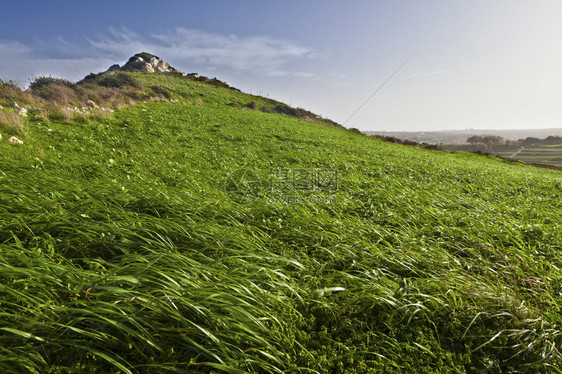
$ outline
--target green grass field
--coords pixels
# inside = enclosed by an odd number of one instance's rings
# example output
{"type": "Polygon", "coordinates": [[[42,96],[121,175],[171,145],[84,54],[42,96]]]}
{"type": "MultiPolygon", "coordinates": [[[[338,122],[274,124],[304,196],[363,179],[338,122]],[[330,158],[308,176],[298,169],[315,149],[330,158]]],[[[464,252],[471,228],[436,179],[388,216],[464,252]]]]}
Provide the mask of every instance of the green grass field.
{"type": "Polygon", "coordinates": [[[23,145],[0,144],[0,373],[562,373],[562,223],[562,174],[462,152],[453,154],[388,143],[339,128],[323,126],[286,116],[227,105],[260,99],[226,89],[170,77],[135,74],[136,78],[168,87],[179,103],[151,102],[117,111],[110,117],[78,122],[46,122],[28,125],[23,145]],[[287,175],[304,177],[297,185],[287,175]],[[322,184],[321,176],[330,176],[330,183],[322,184]]]}

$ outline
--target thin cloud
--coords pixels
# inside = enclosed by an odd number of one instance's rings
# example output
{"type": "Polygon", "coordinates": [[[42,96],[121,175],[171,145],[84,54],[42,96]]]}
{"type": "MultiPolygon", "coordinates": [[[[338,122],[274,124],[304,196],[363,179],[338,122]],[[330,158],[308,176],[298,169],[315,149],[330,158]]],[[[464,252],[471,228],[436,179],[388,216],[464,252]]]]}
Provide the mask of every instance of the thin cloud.
{"type": "Polygon", "coordinates": [[[249,72],[270,77],[291,76],[313,79],[314,75],[292,70],[287,66],[299,60],[314,60],[318,55],[311,48],[294,43],[265,36],[243,36],[211,33],[199,30],[179,28],[146,35],[142,35],[123,27],[108,29],[107,33],[74,39],[59,37],[51,41],[39,40],[32,45],[27,45],[17,42],[0,41],[0,47],[3,57],[0,67],[0,73],[19,82],[26,81],[31,77],[49,74],[73,80],[77,80],[90,73],[102,71],[115,63],[124,63],[132,54],[144,51],[155,54],[170,61],[173,66],[188,72],[214,71],[221,72],[228,71],[249,72]]]}
{"type": "MultiPolygon", "coordinates": [[[[177,28],[173,30],[154,34],[143,40],[145,46],[156,53],[179,62],[186,66],[210,66],[241,71],[251,71],[266,75],[285,75],[284,66],[289,62],[300,59],[313,58],[313,49],[285,41],[263,36],[241,37],[233,34],[229,35],[215,34],[193,29],[177,28]]],[[[127,42],[119,47],[124,47],[128,44],[137,44],[138,40],[129,34],[127,42]]]]}
{"type": "Polygon", "coordinates": [[[8,42],[0,40],[0,49],[2,56],[0,60],[0,79],[5,80],[12,80],[22,85],[21,79],[26,77],[20,76],[19,71],[22,67],[22,63],[25,63],[25,61],[32,51],[30,48],[18,42],[12,41],[8,42]]]}
{"type": "Polygon", "coordinates": [[[315,73],[309,72],[297,72],[293,74],[298,77],[305,78],[314,79],[314,80],[319,78],[319,75],[315,73]]]}
{"type": "MultiPolygon", "coordinates": [[[[43,76],[50,76],[59,77],[71,80],[79,80],[89,73],[95,71],[99,71],[108,67],[112,60],[101,57],[90,57],[77,55],[76,57],[68,57],[62,53],[59,58],[56,53],[43,53],[43,47],[41,41],[32,46],[13,41],[4,41],[0,40],[0,49],[2,56],[0,60],[0,78],[4,80],[10,80],[15,82],[22,87],[27,86],[32,78],[43,76]]],[[[64,49],[68,48],[68,43],[60,39],[58,44],[52,44],[55,49],[59,48],[64,49]]]]}
{"type": "Polygon", "coordinates": [[[437,71],[421,72],[412,73],[410,78],[418,79],[432,77],[439,77],[443,75],[446,71],[444,70],[435,70],[437,71]]]}
{"type": "Polygon", "coordinates": [[[108,34],[99,34],[94,37],[87,38],[87,44],[80,43],[79,53],[89,53],[97,55],[102,55],[112,59],[116,62],[131,56],[136,53],[154,48],[154,43],[150,43],[150,41],[138,34],[124,27],[119,29],[109,28],[108,34]]]}

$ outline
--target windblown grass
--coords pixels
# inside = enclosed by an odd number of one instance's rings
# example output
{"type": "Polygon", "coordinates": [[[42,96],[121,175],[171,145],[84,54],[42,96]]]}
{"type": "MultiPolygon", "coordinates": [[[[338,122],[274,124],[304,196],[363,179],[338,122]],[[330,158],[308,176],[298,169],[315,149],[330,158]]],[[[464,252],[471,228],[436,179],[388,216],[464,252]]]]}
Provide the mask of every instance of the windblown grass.
{"type": "Polygon", "coordinates": [[[20,134],[24,132],[24,125],[21,116],[14,112],[5,110],[0,110],[0,129],[7,131],[9,133],[20,134]]]}
{"type": "Polygon", "coordinates": [[[323,127],[286,117],[226,105],[245,97],[240,93],[168,77],[146,76],[149,86],[164,80],[180,103],[145,103],[116,112],[114,116],[84,123],[50,123],[33,127],[23,148],[0,144],[0,372],[137,373],[367,373],[562,372],[562,329],[561,174],[464,153],[450,154],[391,144],[335,128],[323,127]],[[299,194],[298,203],[288,203],[273,193],[266,183],[257,186],[256,201],[245,206],[232,201],[224,187],[230,173],[244,167],[266,182],[273,169],[337,170],[338,189],[280,191],[299,194]],[[318,203],[310,194],[335,195],[328,203],[318,203]]]}

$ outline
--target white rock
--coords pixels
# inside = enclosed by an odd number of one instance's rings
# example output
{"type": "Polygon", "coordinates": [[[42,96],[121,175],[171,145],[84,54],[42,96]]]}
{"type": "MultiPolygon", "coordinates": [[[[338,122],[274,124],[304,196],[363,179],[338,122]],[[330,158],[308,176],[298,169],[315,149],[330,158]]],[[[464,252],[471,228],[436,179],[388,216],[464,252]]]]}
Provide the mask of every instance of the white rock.
{"type": "Polygon", "coordinates": [[[2,134],[0,134],[0,141],[2,138],[2,134]]]}
{"type": "Polygon", "coordinates": [[[97,108],[97,104],[92,100],[88,100],[86,103],[87,106],[91,108],[97,108]]]}
{"type": "Polygon", "coordinates": [[[27,116],[27,109],[21,107],[15,102],[14,102],[11,104],[13,108],[15,108],[17,114],[24,116],[27,116]]]}
{"type": "Polygon", "coordinates": [[[14,144],[24,144],[22,143],[24,142],[19,139],[13,136],[8,139],[8,141],[9,143],[14,144]]]}
{"type": "Polygon", "coordinates": [[[27,109],[21,107],[16,103],[18,102],[12,102],[11,106],[15,109],[16,113],[23,116],[27,116],[27,109]]]}
{"type": "Polygon", "coordinates": [[[144,71],[152,73],[158,72],[163,73],[171,72],[175,72],[175,69],[171,68],[168,62],[165,61],[158,57],[147,54],[133,56],[120,70],[131,71],[144,71]]]}

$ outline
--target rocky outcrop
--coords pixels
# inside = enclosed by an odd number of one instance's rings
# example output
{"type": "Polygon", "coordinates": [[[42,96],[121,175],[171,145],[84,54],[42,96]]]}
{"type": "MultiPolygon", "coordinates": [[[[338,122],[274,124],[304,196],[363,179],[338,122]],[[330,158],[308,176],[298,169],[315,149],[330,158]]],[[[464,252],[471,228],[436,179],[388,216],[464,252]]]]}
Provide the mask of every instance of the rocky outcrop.
{"type": "Polygon", "coordinates": [[[109,68],[106,72],[118,71],[139,72],[143,72],[178,75],[184,75],[179,71],[171,66],[168,62],[154,55],[144,52],[137,54],[130,58],[124,66],[114,65],[109,68]]]}
{"type": "Polygon", "coordinates": [[[230,86],[225,82],[221,81],[216,78],[211,79],[205,76],[201,76],[196,73],[185,74],[174,68],[166,61],[157,56],[144,52],[138,53],[131,57],[125,65],[121,66],[117,64],[113,65],[106,71],[99,73],[91,73],[78,83],[87,82],[93,82],[96,84],[107,87],[135,86],[133,78],[121,73],[124,72],[140,72],[178,76],[204,83],[240,92],[238,89],[230,86]]]}
{"type": "Polygon", "coordinates": [[[12,106],[15,110],[17,114],[24,116],[24,117],[27,116],[27,109],[20,107],[15,101],[14,103],[13,101],[12,106]]]}

